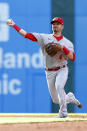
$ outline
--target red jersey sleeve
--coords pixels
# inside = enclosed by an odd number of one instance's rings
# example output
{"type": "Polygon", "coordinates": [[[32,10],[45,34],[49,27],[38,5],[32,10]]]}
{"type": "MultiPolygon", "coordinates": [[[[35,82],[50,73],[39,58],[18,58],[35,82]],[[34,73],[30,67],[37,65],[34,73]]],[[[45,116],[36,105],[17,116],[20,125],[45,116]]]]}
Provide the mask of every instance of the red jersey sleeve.
{"type": "Polygon", "coordinates": [[[33,41],[37,41],[36,37],[31,33],[26,33],[25,39],[26,38],[27,38],[33,41]]]}

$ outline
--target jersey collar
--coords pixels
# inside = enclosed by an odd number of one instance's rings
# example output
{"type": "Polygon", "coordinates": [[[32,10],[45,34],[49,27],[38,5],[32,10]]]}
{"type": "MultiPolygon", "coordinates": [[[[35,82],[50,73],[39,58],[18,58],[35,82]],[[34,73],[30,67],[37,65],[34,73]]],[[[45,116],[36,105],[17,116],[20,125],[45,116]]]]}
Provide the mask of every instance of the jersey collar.
{"type": "Polygon", "coordinates": [[[63,39],[63,35],[62,35],[59,37],[52,35],[58,40],[56,41],[61,41],[59,40],[63,39]]]}

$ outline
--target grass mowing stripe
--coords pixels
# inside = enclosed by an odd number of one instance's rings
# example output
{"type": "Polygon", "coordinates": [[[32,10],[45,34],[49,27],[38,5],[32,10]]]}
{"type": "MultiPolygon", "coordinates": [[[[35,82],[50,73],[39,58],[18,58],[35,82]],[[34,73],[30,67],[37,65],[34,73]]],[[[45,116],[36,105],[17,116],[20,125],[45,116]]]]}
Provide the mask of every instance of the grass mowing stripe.
{"type": "Polygon", "coordinates": [[[69,113],[69,116],[76,116],[81,117],[79,118],[53,118],[59,114],[57,113],[0,113],[0,124],[15,124],[30,123],[39,123],[44,122],[42,123],[51,122],[70,122],[75,121],[73,122],[78,121],[87,121],[87,118],[80,118],[82,117],[80,116],[85,117],[87,116],[87,114],[85,113],[69,113]]]}
{"type": "Polygon", "coordinates": [[[44,122],[42,123],[53,122],[71,122],[75,121],[73,122],[78,121],[87,121],[87,117],[86,119],[84,118],[85,119],[81,118],[40,118],[36,117],[30,118],[23,117],[21,118],[17,117],[19,118],[15,117],[17,118],[11,117],[7,118],[9,117],[1,117],[0,120],[0,124],[17,124],[30,123],[40,123],[44,122]]]}

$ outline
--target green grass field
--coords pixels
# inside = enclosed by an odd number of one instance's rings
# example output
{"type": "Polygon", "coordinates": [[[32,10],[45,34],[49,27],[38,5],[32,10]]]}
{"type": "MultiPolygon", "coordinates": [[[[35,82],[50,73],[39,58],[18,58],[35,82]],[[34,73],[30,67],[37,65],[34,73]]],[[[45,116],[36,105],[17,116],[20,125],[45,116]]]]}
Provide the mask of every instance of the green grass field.
{"type": "Polygon", "coordinates": [[[73,121],[87,121],[87,114],[78,114],[74,113],[76,114],[71,114],[70,112],[69,117],[70,118],[56,118],[54,117],[59,114],[51,113],[47,114],[49,113],[46,114],[42,113],[44,114],[40,113],[36,114],[35,112],[35,114],[29,113],[28,114],[24,113],[2,113],[4,114],[0,114],[0,124],[10,124],[25,123],[38,123],[45,122],[43,123],[50,122],[58,122],[73,121]]]}

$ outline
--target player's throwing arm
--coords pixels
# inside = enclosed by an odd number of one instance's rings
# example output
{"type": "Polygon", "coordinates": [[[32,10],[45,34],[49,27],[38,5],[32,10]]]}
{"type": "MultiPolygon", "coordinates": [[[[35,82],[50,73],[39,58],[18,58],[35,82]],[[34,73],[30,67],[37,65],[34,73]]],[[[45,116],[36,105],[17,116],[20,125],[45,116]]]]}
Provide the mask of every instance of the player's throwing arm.
{"type": "Polygon", "coordinates": [[[18,33],[24,37],[26,36],[27,32],[22,29],[16,25],[12,19],[8,19],[6,23],[10,26],[16,29],[18,33]]]}
{"type": "Polygon", "coordinates": [[[17,26],[12,19],[8,19],[6,23],[10,26],[14,28],[18,33],[24,37],[33,41],[37,41],[37,40],[32,33],[28,33],[24,30],[17,26]]]}

